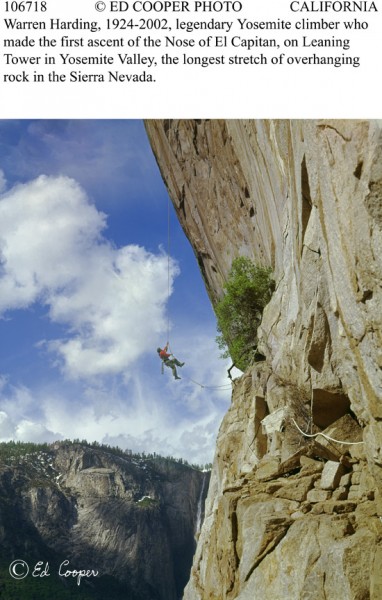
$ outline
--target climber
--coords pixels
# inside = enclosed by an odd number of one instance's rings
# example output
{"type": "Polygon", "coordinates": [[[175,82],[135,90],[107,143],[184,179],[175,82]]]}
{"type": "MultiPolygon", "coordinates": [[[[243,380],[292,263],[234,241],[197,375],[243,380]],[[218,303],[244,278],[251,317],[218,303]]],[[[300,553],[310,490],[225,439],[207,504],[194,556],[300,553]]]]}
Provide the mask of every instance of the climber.
{"type": "Polygon", "coordinates": [[[164,365],[172,369],[173,374],[175,379],[181,379],[177,373],[176,366],[183,367],[185,363],[184,362],[180,362],[174,357],[171,359],[172,354],[167,353],[169,343],[168,341],[164,349],[158,348],[157,349],[158,354],[162,361],[164,365]]]}

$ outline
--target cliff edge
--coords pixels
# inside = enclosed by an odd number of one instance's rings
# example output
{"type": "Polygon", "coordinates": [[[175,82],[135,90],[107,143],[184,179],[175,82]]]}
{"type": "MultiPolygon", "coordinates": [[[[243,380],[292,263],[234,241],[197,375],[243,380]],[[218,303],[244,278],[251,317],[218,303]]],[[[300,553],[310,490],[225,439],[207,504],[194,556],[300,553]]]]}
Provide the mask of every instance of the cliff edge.
{"type": "Polygon", "coordinates": [[[163,120],[145,122],[149,138],[180,221],[192,245],[213,304],[220,296],[234,257],[245,255],[273,269],[277,287],[265,311],[258,334],[265,361],[253,364],[234,384],[232,404],[220,428],[206,508],[206,514],[184,600],[266,599],[359,600],[382,598],[382,469],[381,283],[382,265],[382,137],[380,121],[282,121],[163,120]]]}

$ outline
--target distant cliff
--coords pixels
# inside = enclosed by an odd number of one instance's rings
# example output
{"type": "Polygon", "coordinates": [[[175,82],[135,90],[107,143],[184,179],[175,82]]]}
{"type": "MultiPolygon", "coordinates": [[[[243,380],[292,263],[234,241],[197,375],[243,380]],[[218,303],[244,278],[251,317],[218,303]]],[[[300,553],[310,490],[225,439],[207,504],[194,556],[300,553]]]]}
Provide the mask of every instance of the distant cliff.
{"type": "Polygon", "coordinates": [[[273,269],[277,287],[265,311],[258,333],[263,362],[253,364],[234,385],[232,404],[220,428],[203,526],[184,600],[314,600],[376,600],[382,597],[382,423],[382,276],[382,138],[380,122],[360,121],[285,121],[166,120],[145,122],[150,141],[180,221],[192,245],[213,304],[220,298],[234,257],[244,255],[273,269]]]}
{"type": "Polygon", "coordinates": [[[194,551],[197,525],[204,499],[202,489],[206,491],[209,475],[168,459],[132,456],[77,444],[60,443],[53,447],[12,459],[2,460],[0,466],[0,597],[5,600],[17,597],[24,600],[31,598],[95,598],[105,600],[177,600],[181,596],[188,577],[194,551]],[[83,578],[79,587],[73,578],[58,577],[59,565],[65,560],[70,561],[64,570],[98,570],[98,577],[83,578]],[[30,567],[30,573],[25,579],[12,581],[7,569],[14,559],[24,559],[30,567]],[[32,575],[32,568],[38,561],[49,562],[50,575],[38,579],[32,575]]]}

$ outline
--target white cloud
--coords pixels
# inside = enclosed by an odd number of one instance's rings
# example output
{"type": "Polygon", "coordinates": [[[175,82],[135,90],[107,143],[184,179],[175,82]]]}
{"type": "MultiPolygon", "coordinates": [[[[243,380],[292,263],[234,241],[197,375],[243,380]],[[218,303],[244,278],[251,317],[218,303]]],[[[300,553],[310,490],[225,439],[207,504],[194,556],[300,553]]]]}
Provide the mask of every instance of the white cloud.
{"type": "Polygon", "coordinates": [[[8,382],[8,377],[4,375],[0,374],[0,394],[6,386],[8,382]]]}
{"type": "Polygon", "coordinates": [[[0,168],[0,193],[4,192],[6,188],[7,183],[5,177],[4,173],[0,168]]]}
{"type": "Polygon", "coordinates": [[[43,424],[28,420],[23,420],[18,423],[6,413],[0,410],[0,441],[26,441],[36,443],[51,443],[60,439],[62,439],[60,434],[49,431],[43,424]]]}
{"type": "MultiPolygon", "coordinates": [[[[39,442],[67,438],[94,440],[138,451],[154,452],[185,458],[191,462],[205,463],[212,460],[217,429],[230,401],[230,388],[226,375],[226,365],[218,357],[214,321],[195,323],[194,317],[185,320],[183,312],[173,316],[175,325],[170,342],[174,352],[186,365],[178,370],[183,380],[174,382],[169,368],[161,375],[161,365],[155,350],[164,337],[167,326],[166,307],[168,298],[167,257],[164,253],[153,254],[134,244],[117,249],[105,237],[106,217],[94,207],[81,187],[69,177],[41,177],[27,184],[17,186],[0,196],[0,310],[3,314],[39,303],[44,306],[51,321],[64,327],[65,338],[41,340],[39,349],[47,350],[71,381],[47,377],[45,384],[13,385],[9,377],[0,375],[0,438],[39,442]]],[[[171,283],[176,274],[176,264],[171,264],[171,283]]]]}
{"type": "Polygon", "coordinates": [[[18,423],[15,429],[15,433],[13,439],[22,441],[27,440],[34,443],[51,443],[60,439],[59,434],[53,432],[48,430],[43,424],[28,420],[23,420],[19,423],[18,423]]]}
{"type": "Polygon", "coordinates": [[[167,384],[160,375],[155,379],[143,376],[140,372],[133,377],[128,387],[123,385],[116,389],[89,387],[86,394],[81,394],[80,390],[66,389],[59,382],[48,389],[29,389],[24,386],[15,386],[8,384],[0,394],[0,441],[16,440],[38,442],[51,442],[61,439],[85,439],[90,442],[95,441],[139,452],[154,452],[166,456],[182,457],[193,463],[203,464],[212,461],[213,457],[217,430],[229,400],[229,392],[224,392],[223,397],[218,398],[206,390],[185,383],[180,387],[169,379],[167,384]],[[199,410],[189,414],[184,412],[190,393],[199,397],[199,410]]]}
{"type": "MultiPolygon", "coordinates": [[[[61,437],[85,439],[136,451],[155,452],[165,456],[170,455],[185,458],[191,462],[203,463],[211,461],[213,457],[217,430],[226,407],[229,394],[225,393],[225,407],[216,405],[209,393],[199,390],[197,392],[206,405],[206,410],[189,416],[182,415],[182,407],[173,405],[165,399],[166,389],[158,386],[156,390],[142,377],[139,382],[142,395],[135,396],[133,387],[114,396],[109,391],[107,404],[102,396],[98,400],[94,391],[91,401],[74,407],[65,402],[48,400],[44,406],[44,424],[48,431],[59,431],[61,437]]],[[[178,391],[187,396],[187,388],[178,391]]]]}
{"type": "Polygon", "coordinates": [[[15,428],[11,420],[6,412],[0,410],[0,441],[9,441],[14,439],[14,434],[15,428]]]}
{"type": "MultiPolygon", "coordinates": [[[[72,177],[44,176],[8,190],[4,175],[0,171],[0,316],[14,322],[17,334],[11,349],[12,359],[2,364],[10,373],[0,377],[0,440],[45,441],[67,438],[80,438],[142,451],[169,454],[199,463],[212,460],[218,426],[231,400],[225,364],[217,358],[219,352],[214,341],[216,333],[213,317],[193,307],[201,299],[192,285],[189,265],[181,252],[185,277],[178,283],[185,305],[175,299],[171,306],[172,335],[170,340],[175,354],[187,364],[178,371],[183,380],[175,382],[169,369],[162,374],[155,347],[165,342],[167,323],[167,256],[161,251],[155,254],[133,244],[118,249],[106,239],[106,216],[94,207],[88,197],[97,198],[97,207],[108,207],[121,202],[120,190],[128,188],[125,202],[139,202],[140,212],[160,206],[163,198],[154,181],[161,185],[160,176],[139,139],[117,122],[107,125],[107,137],[90,122],[51,123],[37,121],[32,124],[28,136],[20,141],[3,165],[10,180],[29,177],[44,170],[54,174],[63,172],[72,177]],[[38,343],[39,360],[28,345],[40,323],[46,337],[38,343]],[[52,362],[68,377],[62,377],[57,369],[48,369],[52,362]],[[20,320],[16,311],[31,308],[20,320]],[[60,327],[48,327],[48,318],[60,327]],[[29,152],[38,143],[39,152],[29,152]],[[38,319],[28,331],[32,318],[38,319]],[[86,186],[87,194],[77,181],[86,186]]],[[[176,273],[176,264],[171,264],[171,285],[176,273]]],[[[116,211],[114,219],[123,212],[116,211]]]]}
{"type": "MultiPolygon", "coordinates": [[[[163,254],[155,255],[138,246],[131,245],[118,249],[105,239],[102,233],[106,226],[106,216],[91,205],[83,189],[73,180],[66,177],[40,177],[30,183],[16,186],[0,198],[0,312],[28,307],[37,301],[47,306],[51,320],[67,326],[68,338],[46,342],[46,347],[55,354],[61,367],[69,377],[76,378],[125,372],[143,352],[151,348],[157,336],[166,329],[165,306],[167,299],[167,257],[163,254]]],[[[176,266],[171,264],[171,278],[176,275],[176,266]]]]}
{"type": "Polygon", "coordinates": [[[219,353],[207,328],[203,331],[196,328],[185,327],[181,337],[174,337],[175,348],[185,348],[185,366],[179,370],[183,380],[175,382],[169,369],[161,376],[160,363],[153,350],[151,357],[141,356],[127,383],[119,377],[110,377],[103,381],[91,382],[85,389],[80,382],[66,383],[58,381],[44,388],[29,389],[24,386],[13,386],[4,378],[3,390],[0,390],[0,405],[7,418],[0,426],[0,439],[21,439],[25,441],[52,441],[56,439],[76,438],[119,446],[124,449],[149,452],[185,458],[192,463],[204,464],[213,460],[217,432],[222,418],[230,403],[230,388],[226,375],[226,364],[217,357],[219,353]]]}
{"type": "Polygon", "coordinates": [[[44,424],[45,417],[41,398],[36,397],[26,386],[15,386],[8,383],[6,378],[0,375],[0,380],[4,381],[0,389],[0,402],[2,409],[0,412],[0,441],[6,441],[13,440],[37,442],[51,442],[61,438],[60,434],[49,430],[44,424]]]}
{"type": "Polygon", "coordinates": [[[42,176],[28,184],[16,186],[3,196],[0,202],[0,219],[1,285],[0,310],[26,307],[38,299],[46,300],[60,288],[77,284],[82,275],[89,250],[97,243],[101,231],[105,225],[105,217],[89,204],[85,194],[75,182],[64,177],[52,178],[42,176]]]}

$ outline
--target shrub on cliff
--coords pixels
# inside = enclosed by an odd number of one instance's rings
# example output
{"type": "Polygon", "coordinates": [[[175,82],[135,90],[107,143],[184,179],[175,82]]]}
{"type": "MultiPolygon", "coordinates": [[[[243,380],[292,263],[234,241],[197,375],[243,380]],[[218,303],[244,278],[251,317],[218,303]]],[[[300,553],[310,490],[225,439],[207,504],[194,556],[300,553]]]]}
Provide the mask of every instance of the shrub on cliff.
{"type": "Polygon", "coordinates": [[[226,358],[230,355],[233,362],[239,369],[244,371],[256,356],[257,350],[257,330],[260,323],[264,307],[269,301],[274,290],[274,281],[271,275],[271,269],[254,264],[251,260],[245,257],[240,257],[234,260],[227,281],[224,286],[225,294],[215,307],[219,335],[216,339],[220,349],[224,350],[222,357],[226,358]]]}

